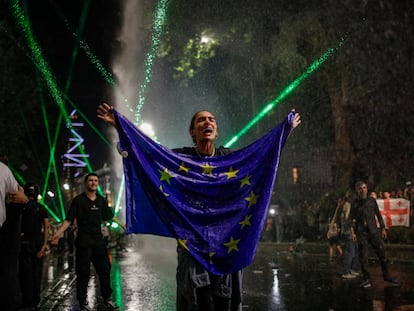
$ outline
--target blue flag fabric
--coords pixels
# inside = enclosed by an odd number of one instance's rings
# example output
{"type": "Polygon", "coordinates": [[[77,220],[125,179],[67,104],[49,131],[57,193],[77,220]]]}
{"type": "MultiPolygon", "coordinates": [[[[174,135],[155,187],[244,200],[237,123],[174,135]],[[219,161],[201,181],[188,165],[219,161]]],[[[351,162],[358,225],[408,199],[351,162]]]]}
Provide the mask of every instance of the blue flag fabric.
{"type": "Polygon", "coordinates": [[[117,127],[121,149],[128,152],[128,156],[123,159],[126,189],[126,216],[127,232],[157,235],[176,238],[179,244],[188,250],[199,263],[213,274],[227,274],[235,272],[249,265],[253,260],[262,231],[271,198],[281,151],[289,134],[294,114],[290,113],[285,120],[260,139],[246,147],[223,156],[213,157],[199,157],[175,153],[170,149],[155,142],[144,134],[121,114],[114,111],[117,122],[117,127]]]}

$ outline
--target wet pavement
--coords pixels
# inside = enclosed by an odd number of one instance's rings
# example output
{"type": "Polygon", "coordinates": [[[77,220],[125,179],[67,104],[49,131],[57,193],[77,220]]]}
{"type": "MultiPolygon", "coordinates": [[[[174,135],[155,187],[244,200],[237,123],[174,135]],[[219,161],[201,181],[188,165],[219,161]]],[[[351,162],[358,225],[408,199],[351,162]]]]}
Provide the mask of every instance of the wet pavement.
{"type": "MultiPolygon", "coordinates": [[[[328,257],[328,244],[303,244],[297,245],[269,243],[260,243],[254,263],[244,271],[244,297],[243,310],[252,311],[283,310],[332,310],[373,310],[378,311],[382,310],[403,311],[414,310],[414,248],[387,248],[391,274],[401,282],[401,287],[393,287],[383,281],[379,264],[373,259],[370,266],[372,288],[364,289],[359,287],[360,279],[346,280],[341,279],[341,259],[330,261],[328,257]]],[[[120,310],[137,311],[175,311],[175,291],[176,245],[174,240],[150,236],[133,236],[129,237],[126,251],[111,250],[112,270],[112,283],[114,301],[120,306],[120,310]]],[[[45,259],[42,299],[40,305],[40,310],[79,310],[76,298],[76,277],[67,259],[60,260],[52,254],[45,259]]],[[[102,310],[97,279],[92,275],[88,289],[89,305],[96,310],[102,310]]]]}

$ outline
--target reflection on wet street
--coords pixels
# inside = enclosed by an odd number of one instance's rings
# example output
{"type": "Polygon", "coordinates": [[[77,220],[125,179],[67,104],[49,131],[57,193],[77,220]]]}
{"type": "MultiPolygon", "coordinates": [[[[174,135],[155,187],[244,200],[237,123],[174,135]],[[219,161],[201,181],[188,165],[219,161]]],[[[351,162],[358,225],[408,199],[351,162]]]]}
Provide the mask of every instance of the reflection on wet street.
{"type": "Polygon", "coordinates": [[[347,280],[341,279],[341,260],[329,261],[327,254],[311,254],[304,252],[291,253],[287,251],[282,251],[272,254],[262,248],[259,252],[253,265],[246,269],[244,276],[245,303],[244,308],[248,310],[350,310],[414,310],[414,267],[412,263],[395,263],[389,266],[394,276],[398,278],[402,286],[398,288],[385,283],[382,279],[381,269],[377,263],[373,262],[371,271],[372,275],[372,288],[364,289],[359,287],[360,279],[347,280]]]}
{"type": "MultiPolygon", "coordinates": [[[[373,260],[371,265],[372,279],[372,288],[364,289],[359,287],[360,279],[346,280],[341,279],[341,259],[329,261],[326,245],[319,246],[320,251],[310,251],[306,248],[290,252],[287,244],[264,243],[259,246],[254,263],[244,271],[244,310],[252,311],[275,310],[376,310],[414,310],[414,260],[395,260],[399,255],[394,253],[390,265],[391,273],[401,282],[401,287],[393,287],[383,282],[379,264],[373,260]]],[[[134,236],[129,239],[127,252],[111,251],[112,267],[112,285],[114,292],[114,298],[121,310],[136,311],[166,311],[175,310],[175,279],[176,257],[174,240],[150,236],[134,236]]],[[[70,263],[65,258],[60,262],[51,254],[45,264],[41,310],[79,310],[76,298],[76,276],[70,268],[70,263]]],[[[100,311],[101,300],[97,280],[93,274],[89,283],[88,294],[89,304],[100,311]]]]}

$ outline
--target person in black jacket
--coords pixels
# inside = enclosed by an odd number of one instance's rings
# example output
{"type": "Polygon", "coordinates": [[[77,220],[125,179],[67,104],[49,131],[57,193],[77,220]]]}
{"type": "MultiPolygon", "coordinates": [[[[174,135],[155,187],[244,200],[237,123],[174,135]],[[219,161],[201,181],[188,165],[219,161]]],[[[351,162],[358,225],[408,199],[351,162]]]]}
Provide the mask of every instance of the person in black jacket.
{"type": "Polygon", "coordinates": [[[352,203],[350,215],[352,222],[352,230],[351,228],[352,239],[358,242],[359,257],[360,259],[363,281],[360,285],[362,287],[367,288],[371,287],[370,279],[370,275],[367,269],[368,260],[369,244],[374,249],[380,262],[384,281],[390,282],[393,286],[399,286],[398,281],[390,277],[385,252],[384,240],[387,238],[387,233],[383,219],[378,206],[376,200],[368,195],[368,191],[367,184],[362,181],[358,181],[355,186],[358,198],[352,203]]]}
{"type": "Polygon", "coordinates": [[[49,225],[48,215],[46,209],[36,201],[39,193],[39,187],[32,183],[26,183],[24,187],[24,191],[29,200],[25,207],[25,211],[22,213],[21,226],[21,247],[19,257],[19,272],[20,288],[22,296],[22,303],[21,308],[35,308],[40,301],[41,275],[42,277],[43,258],[47,249],[49,225]]]}
{"type": "Polygon", "coordinates": [[[87,295],[87,288],[90,276],[90,263],[92,262],[99,278],[101,295],[103,299],[105,308],[113,310],[119,310],[111,298],[112,290],[110,286],[110,271],[111,267],[107,251],[106,244],[101,232],[101,225],[103,221],[107,221],[112,219],[114,215],[107,202],[102,196],[97,193],[97,189],[99,184],[99,176],[94,173],[90,173],[85,176],[85,191],[73,199],[69,210],[65,220],[61,226],[52,237],[52,244],[57,244],[60,237],[64,232],[76,219],[78,230],[76,241],[75,243],[76,251],[75,269],[77,277],[77,298],[79,302],[81,310],[93,310],[88,306],[87,295]]]}

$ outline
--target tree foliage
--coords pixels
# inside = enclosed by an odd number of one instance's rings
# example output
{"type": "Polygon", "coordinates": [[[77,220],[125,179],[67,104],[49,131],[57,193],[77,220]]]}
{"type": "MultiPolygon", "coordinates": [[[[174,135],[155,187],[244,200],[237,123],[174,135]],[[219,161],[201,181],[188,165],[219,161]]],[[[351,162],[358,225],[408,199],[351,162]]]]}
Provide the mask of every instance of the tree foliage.
{"type": "MultiPolygon", "coordinates": [[[[335,162],[334,187],[347,187],[357,178],[365,178],[373,185],[395,181],[399,183],[412,178],[414,144],[411,138],[414,132],[411,122],[414,115],[412,101],[413,97],[414,53],[414,30],[413,5],[407,0],[394,2],[378,0],[315,1],[292,0],[230,1],[209,0],[203,1],[186,1],[170,0],[168,7],[168,18],[157,61],[175,82],[177,101],[183,100],[184,106],[191,104],[195,97],[205,92],[211,94],[207,97],[226,117],[227,131],[236,131],[242,127],[268,103],[275,98],[314,61],[330,48],[337,48],[336,52],[317,70],[306,79],[270,113],[239,141],[244,146],[268,130],[294,107],[299,110],[304,120],[297,134],[290,139],[288,151],[292,158],[306,166],[306,154],[320,149],[325,155],[325,162],[335,162]]],[[[2,14],[0,27],[0,68],[2,72],[0,90],[1,127],[0,134],[3,139],[0,148],[18,166],[25,162],[30,167],[40,167],[49,153],[38,154],[29,146],[45,135],[36,135],[45,130],[41,111],[42,99],[48,114],[54,114],[50,99],[39,91],[41,85],[24,40],[10,18],[2,14]]],[[[47,141],[40,142],[47,149],[47,141]]]]}
{"type": "MultiPolygon", "coordinates": [[[[336,167],[335,183],[339,187],[349,187],[355,178],[364,178],[374,184],[388,178],[403,181],[414,177],[404,169],[413,166],[412,153],[414,145],[407,137],[412,137],[413,129],[410,125],[413,114],[412,102],[413,48],[412,38],[413,30],[412,8],[408,1],[394,2],[374,1],[329,1],[322,3],[315,1],[285,1],[279,2],[263,1],[220,2],[214,1],[197,2],[189,5],[173,0],[166,41],[170,48],[167,58],[170,63],[198,64],[192,67],[180,67],[181,73],[174,78],[185,80],[186,85],[215,74],[224,86],[217,102],[225,102],[230,112],[240,115],[240,120],[244,121],[254,115],[266,101],[276,97],[281,90],[306,69],[308,65],[327,49],[333,47],[339,49],[321,68],[304,82],[288,99],[290,107],[297,107],[306,119],[303,125],[302,139],[296,143],[297,151],[334,146],[336,167]],[[191,53],[201,33],[207,29],[216,39],[218,44],[212,47],[213,52],[201,60],[191,53]],[[211,66],[221,66],[214,71],[211,66]],[[190,47],[185,42],[193,42],[190,47]]],[[[279,112],[272,112],[266,119],[271,124],[287,111],[282,106],[279,112]]],[[[257,125],[255,136],[266,130],[267,125],[257,125]]]]}

